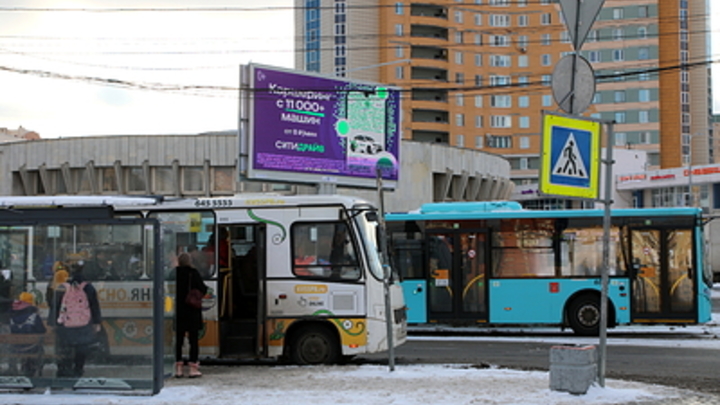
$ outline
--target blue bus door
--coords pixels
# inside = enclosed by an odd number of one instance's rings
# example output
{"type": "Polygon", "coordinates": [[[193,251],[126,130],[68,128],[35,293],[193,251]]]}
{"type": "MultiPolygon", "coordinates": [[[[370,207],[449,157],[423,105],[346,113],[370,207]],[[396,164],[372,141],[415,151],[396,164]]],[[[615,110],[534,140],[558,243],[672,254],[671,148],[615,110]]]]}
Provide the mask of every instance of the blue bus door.
{"type": "Polygon", "coordinates": [[[632,321],[640,323],[663,323],[668,322],[687,323],[696,322],[696,308],[694,275],[696,270],[693,244],[692,229],[631,229],[632,272],[632,321]]]}
{"type": "Polygon", "coordinates": [[[487,234],[482,231],[429,231],[426,242],[427,262],[428,320],[441,322],[446,321],[458,321],[487,322],[486,279],[487,259],[487,234]]]}

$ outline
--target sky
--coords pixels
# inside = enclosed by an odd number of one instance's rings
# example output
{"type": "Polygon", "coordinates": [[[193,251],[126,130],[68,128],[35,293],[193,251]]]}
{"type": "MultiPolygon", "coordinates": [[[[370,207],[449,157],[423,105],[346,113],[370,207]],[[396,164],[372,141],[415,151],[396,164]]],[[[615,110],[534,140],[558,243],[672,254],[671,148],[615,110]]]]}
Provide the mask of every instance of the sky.
{"type": "MultiPolygon", "coordinates": [[[[186,134],[237,129],[239,66],[250,62],[292,69],[294,64],[292,0],[151,0],[3,0],[0,11],[0,128],[16,129],[20,126],[38,133],[44,138],[99,135],[166,134],[186,134]]],[[[710,1],[716,27],[720,22],[720,1],[710,1]]],[[[714,34],[713,59],[720,59],[720,31],[714,34]]],[[[716,93],[715,110],[720,111],[720,88],[716,93]]],[[[715,67],[715,81],[720,80],[720,65],[715,67]]]]}

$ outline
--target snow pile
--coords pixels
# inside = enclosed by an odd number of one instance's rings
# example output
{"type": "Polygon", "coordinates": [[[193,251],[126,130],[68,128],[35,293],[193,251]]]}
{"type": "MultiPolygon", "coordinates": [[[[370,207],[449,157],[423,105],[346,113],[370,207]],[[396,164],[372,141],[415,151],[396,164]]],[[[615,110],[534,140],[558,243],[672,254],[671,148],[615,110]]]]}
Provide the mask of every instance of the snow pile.
{"type": "Polygon", "coordinates": [[[537,404],[574,405],[578,403],[589,404],[617,404],[641,401],[656,401],[682,397],[687,391],[667,387],[616,380],[607,380],[605,389],[594,385],[584,397],[549,390],[549,374],[545,372],[531,372],[500,369],[479,369],[466,365],[426,365],[396,366],[395,372],[389,372],[388,366],[358,366],[277,367],[263,366],[222,366],[204,367],[205,376],[200,379],[169,379],[159,395],[152,397],[56,394],[34,395],[5,394],[0,396],[3,403],[36,405],[91,404],[127,405],[238,404],[271,405],[290,403],[294,405],[359,404],[367,405],[452,404],[505,404],[522,405],[537,404]]]}

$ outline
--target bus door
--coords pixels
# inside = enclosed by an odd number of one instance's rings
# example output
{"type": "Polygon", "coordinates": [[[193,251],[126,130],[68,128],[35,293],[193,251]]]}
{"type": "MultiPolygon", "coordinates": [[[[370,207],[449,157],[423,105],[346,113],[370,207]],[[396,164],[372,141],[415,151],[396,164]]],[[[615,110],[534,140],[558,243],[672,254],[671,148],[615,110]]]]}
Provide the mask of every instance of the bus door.
{"type": "Polygon", "coordinates": [[[265,264],[265,229],[264,224],[235,224],[227,226],[230,239],[230,268],[219,275],[219,286],[221,290],[218,295],[220,299],[219,315],[220,329],[220,357],[226,357],[236,358],[262,356],[266,354],[267,350],[263,339],[264,333],[264,294],[265,264]]]}
{"type": "Polygon", "coordinates": [[[477,322],[487,322],[486,284],[487,254],[487,233],[483,231],[464,231],[441,231],[428,233],[426,244],[428,272],[427,288],[428,292],[428,319],[441,321],[456,320],[469,320],[477,322]]]}
{"type": "Polygon", "coordinates": [[[633,322],[646,323],[679,322],[677,323],[694,322],[696,317],[694,293],[695,289],[694,280],[695,262],[692,229],[633,229],[631,233],[632,269],[632,312],[633,322]]]}

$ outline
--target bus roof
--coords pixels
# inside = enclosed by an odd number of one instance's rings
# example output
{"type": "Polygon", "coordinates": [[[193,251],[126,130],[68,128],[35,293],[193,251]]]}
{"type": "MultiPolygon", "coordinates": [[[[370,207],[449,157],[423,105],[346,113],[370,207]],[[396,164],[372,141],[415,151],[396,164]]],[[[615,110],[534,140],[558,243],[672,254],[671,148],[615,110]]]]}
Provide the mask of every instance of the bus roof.
{"type": "Polygon", "coordinates": [[[369,202],[356,197],[340,195],[298,195],[290,196],[275,194],[238,194],[233,196],[201,198],[150,196],[100,196],[96,195],[52,196],[0,196],[0,208],[39,207],[77,207],[110,206],[117,208],[149,209],[150,207],[177,208],[222,208],[241,207],[313,205],[342,204],[348,208],[359,205],[373,205],[369,202]]]}
{"type": "MultiPolygon", "coordinates": [[[[550,218],[575,218],[598,217],[604,216],[604,209],[539,210],[526,210],[519,203],[511,201],[493,201],[491,202],[458,202],[430,203],[422,205],[419,210],[401,213],[388,213],[385,218],[388,221],[429,220],[461,220],[494,219],[550,218]]],[[[687,207],[669,207],[665,208],[634,208],[612,209],[610,214],[614,217],[644,216],[649,217],[676,216],[680,215],[689,216],[700,216],[702,212],[701,208],[687,207]]]]}

